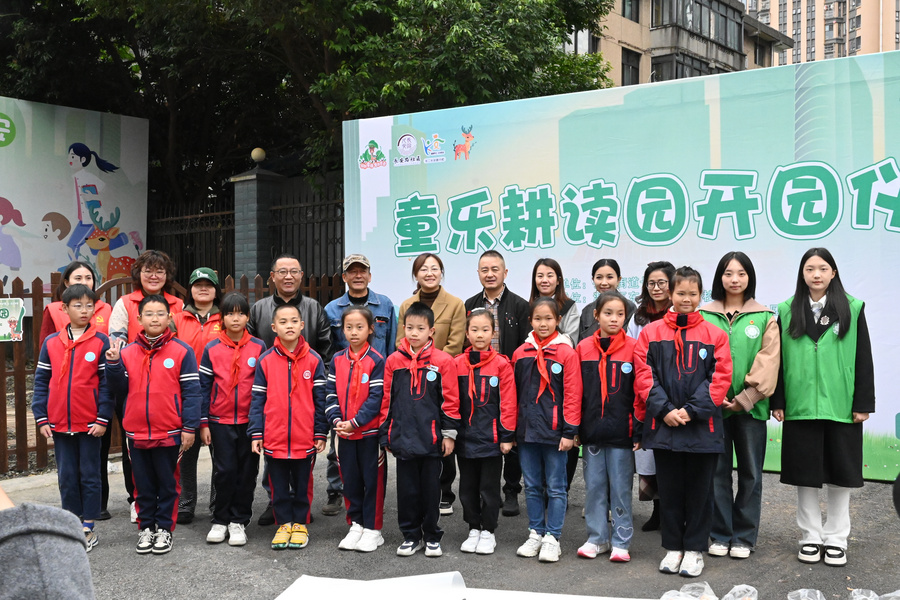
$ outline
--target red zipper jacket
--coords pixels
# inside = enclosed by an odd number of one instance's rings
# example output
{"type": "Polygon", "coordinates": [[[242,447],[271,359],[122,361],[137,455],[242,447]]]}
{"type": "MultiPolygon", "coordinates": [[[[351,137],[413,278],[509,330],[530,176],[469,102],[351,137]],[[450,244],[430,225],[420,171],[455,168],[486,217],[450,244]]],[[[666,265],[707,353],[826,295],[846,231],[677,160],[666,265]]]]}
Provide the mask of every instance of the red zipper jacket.
{"type": "Polygon", "coordinates": [[[201,427],[208,426],[208,421],[229,425],[248,423],[252,390],[259,358],[266,350],[265,342],[252,336],[245,329],[243,339],[236,345],[223,330],[218,337],[208,343],[202,354],[199,370],[202,401],[201,416],[201,427]],[[237,386],[233,384],[237,375],[237,386]]]}
{"type": "MultiPolygon", "coordinates": [[[[63,309],[64,304],[60,301],[56,301],[45,307],[43,314],[40,336],[40,344],[42,345],[48,336],[53,333],[63,331],[70,323],[70,319],[63,309]]],[[[102,300],[98,299],[94,304],[95,308],[90,323],[99,332],[108,336],[109,318],[112,310],[111,306],[102,300]]]]}
{"type": "Polygon", "coordinates": [[[647,390],[640,393],[635,384],[634,351],[637,341],[625,334],[623,329],[620,333],[625,344],[607,355],[605,367],[606,398],[603,397],[600,373],[601,354],[597,347],[597,341],[605,345],[605,351],[609,351],[609,345],[614,338],[601,338],[599,330],[578,344],[576,351],[581,362],[581,371],[583,387],[582,412],[579,436],[582,445],[596,445],[629,448],[642,439],[642,425],[645,415],[645,402],[647,390]]]}
{"type": "Polygon", "coordinates": [[[570,345],[566,336],[558,335],[543,350],[547,372],[550,378],[550,385],[541,392],[541,377],[536,361],[537,345],[532,331],[524,344],[517,349],[513,358],[518,404],[517,437],[518,442],[558,444],[561,438],[573,439],[578,432],[581,414],[582,385],[580,367],[575,351],[570,345]]]}
{"type": "Polygon", "coordinates": [[[166,332],[151,344],[142,332],[136,340],[121,350],[119,360],[108,362],[107,369],[111,389],[119,396],[127,394],[122,425],[127,436],[137,441],[152,441],[171,440],[175,445],[180,444],[180,433],[194,433],[200,423],[201,401],[197,363],[192,350],[187,344],[175,338],[170,331],[166,332]]]}
{"type": "Polygon", "coordinates": [[[202,356],[205,348],[208,343],[216,339],[223,330],[223,326],[220,312],[209,313],[205,323],[201,323],[199,317],[191,308],[186,306],[185,309],[172,315],[172,321],[175,327],[176,337],[191,346],[198,361],[202,356]]]}
{"type": "Polygon", "coordinates": [[[32,407],[37,427],[49,424],[53,432],[70,433],[87,432],[94,423],[107,426],[112,415],[114,402],[108,390],[105,373],[106,365],[105,353],[109,348],[109,339],[91,325],[72,345],[68,327],[57,333],[52,334],[44,341],[35,370],[32,407]]]}
{"type": "Polygon", "coordinates": [[[500,442],[510,443],[515,441],[517,414],[517,400],[513,369],[507,357],[492,350],[485,352],[474,351],[471,346],[455,358],[459,388],[461,424],[456,444],[456,453],[466,458],[481,458],[501,455],[500,442]],[[489,362],[474,369],[470,385],[470,366],[478,365],[485,360],[489,362]],[[470,397],[470,388],[474,388],[474,397],[470,397]]]}
{"type": "Polygon", "coordinates": [[[306,352],[296,363],[287,357],[286,351],[277,337],[274,346],[261,355],[257,367],[252,392],[252,401],[249,415],[248,434],[254,440],[262,440],[265,455],[281,459],[301,459],[315,453],[315,441],[327,439],[328,426],[325,417],[325,397],[326,375],[323,361],[301,336],[293,356],[306,352]]]}
{"type": "Polygon", "coordinates": [[[355,431],[347,439],[356,440],[371,436],[378,435],[380,427],[387,417],[388,405],[385,399],[383,383],[385,360],[374,348],[368,345],[355,365],[351,363],[348,347],[340,351],[332,358],[326,385],[326,419],[332,426],[342,420],[348,420],[352,422],[355,431]],[[355,395],[350,392],[355,369],[361,369],[359,376],[358,390],[355,395]]]}
{"type": "Polygon", "coordinates": [[[646,448],[699,453],[720,453],[724,451],[724,440],[721,405],[731,387],[732,365],[728,336],[723,330],[703,319],[701,313],[679,314],[669,310],[662,319],[648,325],[642,330],[634,353],[639,385],[649,388],[646,404],[646,424],[644,431],[643,443],[646,448]],[[691,419],[685,426],[671,427],[664,423],[664,417],[673,409],[685,408],[691,419]]]}
{"type": "MultiPolygon", "coordinates": [[[[121,297],[123,305],[127,312],[128,316],[128,342],[132,343],[143,330],[138,318],[138,306],[145,296],[141,290],[138,290],[121,297]]],[[[169,306],[172,315],[182,312],[183,308],[183,302],[178,298],[168,293],[164,292],[162,294],[165,298],[169,306]]]]}
{"type": "Polygon", "coordinates": [[[444,436],[456,440],[460,421],[459,406],[459,392],[456,364],[450,355],[435,348],[431,339],[415,356],[416,368],[412,368],[413,355],[405,337],[401,342],[400,348],[386,360],[384,376],[384,395],[389,407],[387,416],[380,432],[380,444],[389,448],[394,455],[402,459],[443,456],[442,443],[444,436]]]}

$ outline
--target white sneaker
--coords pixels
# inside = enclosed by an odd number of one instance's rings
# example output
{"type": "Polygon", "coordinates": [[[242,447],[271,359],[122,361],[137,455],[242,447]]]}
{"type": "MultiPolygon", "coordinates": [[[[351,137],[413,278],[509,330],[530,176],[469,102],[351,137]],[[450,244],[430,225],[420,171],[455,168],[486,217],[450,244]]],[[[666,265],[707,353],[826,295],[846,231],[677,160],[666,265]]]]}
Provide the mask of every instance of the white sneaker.
{"type": "Polygon", "coordinates": [[[425,551],[424,553],[426,557],[438,557],[442,556],[442,550],[441,546],[439,542],[427,542],[425,547],[425,551]]]}
{"type": "Polygon", "coordinates": [[[671,574],[678,573],[681,565],[684,554],[680,551],[675,551],[669,550],[659,566],[659,571],[665,573],[671,574]]]}
{"type": "Polygon", "coordinates": [[[552,535],[548,533],[543,537],[539,557],[539,562],[556,562],[559,560],[560,552],[560,548],[559,541],[552,535]]]}
{"type": "Polygon", "coordinates": [[[482,530],[475,551],[478,554],[483,555],[492,554],[496,547],[496,540],[493,533],[485,530],[482,530]]]}
{"type": "Polygon", "coordinates": [[[385,543],[383,538],[380,530],[373,530],[364,528],[361,536],[355,547],[355,550],[361,552],[372,552],[385,543]]]}
{"type": "Polygon", "coordinates": [[[460,551],[467,553],[475,553],[481,535],[481,531],[474,529],[470,529],[468,535],[467,539],[461,544],[460,551]]]}
{"type": "Polygon", "coordinates": [[[729,545],[721,542],[716,541],[710,544],[708,548],[708,555],[718,557],[723,557],[729,554],[729,545]]]}
{"type": "Polygon", "coordinates": [[[698,577],[702,572],[704,564],[702,553],[697,551],[686,551],[680,566],[680,575],[686,577],[698,577]]]}
{"type": "Polygon", "coordinates": [[[130,505],[130,519],[131,523],[137,523],[138,521],[138,515],[136,505],[133,501],[130,505]]]}
{"type": "Polygon", "coordinates": [[[518,548],[516,554],[522,557],[534,557],[538,555],[542,546],[542,537],[534,530],[530,530],[529,536],[525,543],[518,548]]]}
{"type": "Polygon", "coordinates": [[[240,523],[230,523],[228,526],[228,533],[229,537],[228,544],[231,546],[244,546],[247,542],[247,538],[244,525],[240,523]]]}
{"type": "Polygon", "coordinates": [[[225,525],[221,524],[213,524],[206,538],[207,543],[220,543],[225,541],[228,529],[225,525]]]}
{"type": "Polygon", "coordinates": [[[338,547],[342,550],[355,550],[357,545],[358,544],[363,533],[363,527],[359,524],[354,522],[350,528],[348,533],[341,541],[338,547]]]}
{"type": "Polygon", "coordinates": [[[610,549],[610,544],[606,543],[598,545],[587,541],[578,549],[577,554],[579,557],[591,559],[595,558],[599,555],[608,552],[610,549]]]}
{"type": "Polygon", "coordinates": [[[751,553],[751,548],[747,546],[737,545],[731,546],[729,554],[731,558],[740,559],[748,558],[751,553]]]}

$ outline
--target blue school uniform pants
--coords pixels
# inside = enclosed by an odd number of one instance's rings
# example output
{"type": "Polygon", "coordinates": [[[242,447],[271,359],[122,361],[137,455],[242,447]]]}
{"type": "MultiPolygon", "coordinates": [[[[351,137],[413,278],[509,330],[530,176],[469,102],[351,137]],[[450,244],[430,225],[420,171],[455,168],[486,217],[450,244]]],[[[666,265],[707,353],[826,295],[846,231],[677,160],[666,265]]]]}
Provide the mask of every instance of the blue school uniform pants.
{"type": "Polygon", "coordinates": [[[71,512],[83,520],[87,521],[96,520],[100,514],[102,497],[101,474],[101,438],[92,436],[87,433],[59,433],[53,432],[54,446],[62,508],[71,512]]]}
{"type": "Polygon", "coordinates": [[[355,440],[339,438],[337,455],[347,512],[347,524],[357,523],[366,529],[381,530],[383,526],[383,508],[387,479],[386,452],[380,447],[378,436],[374,435],[355,440]]]}
{"type": "Polygon", "coordinates": [[[128,438],[128,450],[131,460],[135,500],[138,517],[138,525],[140,529],[151,528],[159,528],[173,531],[176,523],[179,497],[181,492],[179,471],[180,441],[172,446],[143,449],[136,448],[134,440],[128,438]]]}
{"type": "Polygon", "coordinates": [[[313,497],[313,484],[312,480],[316,454],[315,452],[303,458],[278,459],[266,455],[265,460],[268,470],[268,480],[276,525],[295,523],[306,524],[310,523],[310,508],[313,497]]]}

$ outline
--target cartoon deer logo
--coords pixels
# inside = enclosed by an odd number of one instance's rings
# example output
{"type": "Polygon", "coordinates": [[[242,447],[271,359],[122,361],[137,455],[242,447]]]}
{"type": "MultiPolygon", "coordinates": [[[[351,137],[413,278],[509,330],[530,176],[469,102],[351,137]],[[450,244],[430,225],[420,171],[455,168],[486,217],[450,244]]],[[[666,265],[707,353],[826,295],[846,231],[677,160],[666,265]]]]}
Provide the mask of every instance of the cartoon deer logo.
{"type": "Polygon", "coordinates": [[[96,206],[91,206],[89,210],[91,219],[94,224],[95,229],[85,241],[89,248],[98,251],[97,262],[99,271],[103,280],[107,281],[119,276],[130,276],[132,266],[136,259],[127,256],[119,257],[112,257],[109,249],[110,241],[119,235],[119,228],[114,226],[119,222],[120,212],[118,206],[109,221],[105,221],[98,214],[96,206]]]}
{"type": "Polygon", "coordinates": [[[463,125],[461,128],[462,134],[465,141],[463,144],[456,144],[454,139],[455,161],[459,158],[462,153],[465,157],[465,161],[469,159],[469,152],[474,144],[473,140],[475,136],[471,133],[473,126],[471,125],[467,130],[463,125]]]}

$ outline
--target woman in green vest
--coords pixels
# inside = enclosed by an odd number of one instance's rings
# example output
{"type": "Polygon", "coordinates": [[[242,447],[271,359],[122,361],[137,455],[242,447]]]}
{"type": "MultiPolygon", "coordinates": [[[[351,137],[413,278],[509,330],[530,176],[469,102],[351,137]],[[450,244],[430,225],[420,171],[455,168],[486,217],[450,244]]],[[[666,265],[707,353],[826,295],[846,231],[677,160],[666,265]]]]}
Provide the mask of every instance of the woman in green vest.
{"type": "Polygon", "coordinates": [[[827,566],[842,566],[847,563],[846,552],[850,528],[849,489],[863,487],[863,423],[875,409],[873,361],[863,302],[845,293],[834,259],[826,248],[811,248],[801,259],[795,295],[778,306],[782,348],[782,367],[777,388],[770,402],[774,418],[783,422],[781,482],[798,487],[798,525],[802,532],[798,559],[806,564],[823,560],[827,566]],[[817,490],[827,484],[827,520],[823,525],[817,490]]]}
{"type": "Polygon", "coordinates": [[[769,400],[777,384],[780,359],[780,344],[778,327],[773,311],[755,300],[756,276],[753,264],[745,253],[732,251],[724,255],[717,265],[711,292],[713,302],[701,307],[701,313],[706,320],[728,333],[733,366],[732,385],[722,406],[725,441],[725,453],[719,456],[713,484],[714,504],[709,555],[747,558],[756,545],[761,509],[763,463],[765,457],[769,400]],[[737,494],[733,491],[732,468],[735,457],[737,462],[738,479],[737,494]]]}

